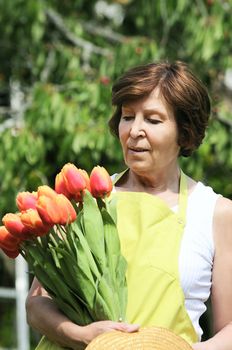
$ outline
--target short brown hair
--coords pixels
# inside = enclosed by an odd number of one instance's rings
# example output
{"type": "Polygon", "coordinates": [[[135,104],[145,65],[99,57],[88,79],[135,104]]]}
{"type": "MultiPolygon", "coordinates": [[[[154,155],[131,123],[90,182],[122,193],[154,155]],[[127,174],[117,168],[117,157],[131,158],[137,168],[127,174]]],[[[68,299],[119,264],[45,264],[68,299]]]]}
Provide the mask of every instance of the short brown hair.
{"type": "Polygon", "coordinates": [[[178,143],[181,149],[179,155],[187,156],[191,155],[193,151],[199,147],[205,135],[205,131],[207,126],[211,108],[210,103],[210,99],[206,88],[200,80],[190,71],[185,63],[178,61],[172,63],[163,62],[161,63],[153,63],[139,66],[131,69],[121,76],[112,87],[112,104],[117,107],[109,122],[110,131],[119,138],[118,128],[121,117],[121,109],[123,104],[148,95],[157,87],[160,89],[161,95],[168,104],[173,110],[178,129],[178,143]]]}

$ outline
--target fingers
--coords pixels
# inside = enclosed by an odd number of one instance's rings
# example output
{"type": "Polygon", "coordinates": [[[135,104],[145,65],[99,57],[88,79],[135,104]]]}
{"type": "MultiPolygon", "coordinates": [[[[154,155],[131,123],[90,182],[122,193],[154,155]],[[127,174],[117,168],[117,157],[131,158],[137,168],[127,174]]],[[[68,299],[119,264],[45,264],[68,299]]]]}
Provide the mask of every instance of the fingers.
{"type": "Polygon", "coordinates": [[[104,321],[99,321],[92,323],[82,328],[83,336],[83,340],[82,340],[85,344],[89,344],[94,338],[103,333],[108,332],[115,330],[130,333],[135,332],[139,330],[140,326],[136,324],[129,324],[125,322],[104,321]]]}
{"type": "Polygon", "coordinates": [[[135,324],[130,324],[123,322],[119,322],[115,324],[116,326],[117,327],[113,329],[119,330],[125,332],[129,332],[129,333],[138,331],[140,327],[139,325],[135,324]]]}

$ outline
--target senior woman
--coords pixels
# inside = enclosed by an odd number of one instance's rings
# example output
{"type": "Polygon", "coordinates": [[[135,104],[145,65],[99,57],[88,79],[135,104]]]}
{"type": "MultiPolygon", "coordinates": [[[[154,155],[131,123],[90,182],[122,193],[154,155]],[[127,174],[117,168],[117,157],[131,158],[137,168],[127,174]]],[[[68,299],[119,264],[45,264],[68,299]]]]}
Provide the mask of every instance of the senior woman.
{"type": "MultiPolygon", "coordinates": [[[[190,71],[183,62],[170,63],[154,63],[133,68],[120,77],[113,87],[112,101],[116,109],[109,123],[111,131],[119,138],[127,168],[124,172],[114,175],[115,189],[118,200],[118,226],[123,254],[128,262],[127,280],[128,286],[128,302],[127,315],[128,323],[101,321],[82,327],[74,324],[58,311],[53,302],[38,282],[34,280],[27,299],[28,323],[53,342],[72,349],[79,349],[81,344],[87,344],[99,334],[114,329],[130,332],[136,331],[141,326],[155,325],[168,328],[188,341],[195,350],[232,350],[232,202],[215,193],[211,188],[186,176],[179,167],[179,156],[189,156],[202,142],[210,113],[210,101],[205,87],[190,71]],[[202,331],[198,321],[206,308],[204,304],[211,292],[215,335],[207,341],[200,342],[202,331]]],[[[38,349],[45,349],[46,345],[41,344],[38,349]]]]}

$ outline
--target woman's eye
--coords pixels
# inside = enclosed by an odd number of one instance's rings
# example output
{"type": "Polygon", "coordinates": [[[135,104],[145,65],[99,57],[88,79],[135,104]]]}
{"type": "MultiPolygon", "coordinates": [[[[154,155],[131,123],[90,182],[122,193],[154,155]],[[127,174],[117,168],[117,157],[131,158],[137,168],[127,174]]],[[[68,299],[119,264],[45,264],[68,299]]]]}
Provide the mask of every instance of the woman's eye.
{"type": "Polygon", "coordinates": [[[152,124],[157,124],[161,123],[161,120],[157,119],[148,119],[148,121],[152,124]]]}
{"type": "Polygon", "coordinates": [[[122,119],[125,121],[129,121],[133,119],[135,117],[133,116],[122,116],[122,119]]]}

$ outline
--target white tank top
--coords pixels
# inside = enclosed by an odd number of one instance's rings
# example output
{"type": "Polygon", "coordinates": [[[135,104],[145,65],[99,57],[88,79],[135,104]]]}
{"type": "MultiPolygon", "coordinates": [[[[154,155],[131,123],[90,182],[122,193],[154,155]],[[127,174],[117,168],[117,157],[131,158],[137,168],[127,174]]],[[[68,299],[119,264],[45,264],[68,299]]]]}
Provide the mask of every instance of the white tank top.
{"type": "MultiPolygon", "coordinates": [[[[199,324],[200,316],[205,312],[206,308],[205,303],[209,297],[210,293],[213,261],[214,255],[213,229],[212,228],[215,205],[219,195],[214,192],[211,187],[206,186],[202,183],[198,182],[188,198],[187,214],[186,223],[182,240],[179,259],[179,267],[180,279],[185,298],[185,306],[200,341],[203,332],[199,324]]],[[[172,210],[177,211],[178,207],[176,206],[172,210]]],[[[113,181],[117,174],[112,175],[113,181]]]]}
{"type": "Polygon", "coordinates": [[[209,187],[204,185],[200,182],[198,182],[192,193],[189,196],[188,200],[186,225],[181,245],[179,260],[179,268],[181,284],[185,297],[185,306],[191,320],[200,340],[203,332],[199,324],[200,317],[206,309],[205,303],[210,294],[212,272],[214,253],[215,252],[213,237],[213,216],[216,202],[219,196],[209,187]]]}

